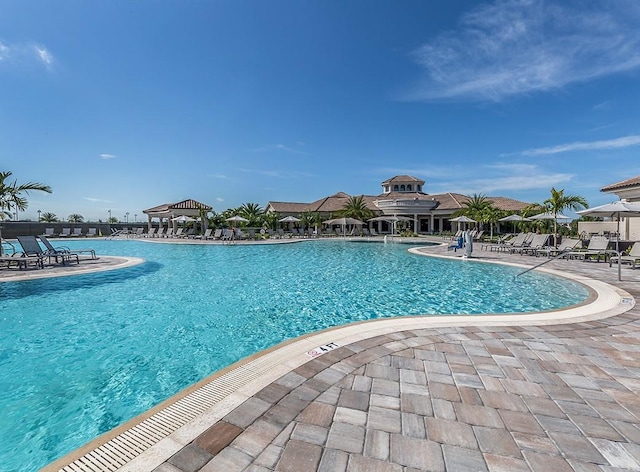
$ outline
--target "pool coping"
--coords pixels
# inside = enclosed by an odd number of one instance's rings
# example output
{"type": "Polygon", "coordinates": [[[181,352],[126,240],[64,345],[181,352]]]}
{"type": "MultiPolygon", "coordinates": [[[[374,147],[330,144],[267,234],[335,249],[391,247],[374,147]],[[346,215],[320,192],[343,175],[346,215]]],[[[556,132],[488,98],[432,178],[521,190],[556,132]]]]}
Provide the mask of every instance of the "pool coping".
{"type": "MultiPolygon", "coordinates": [[[[361,340],[401,331],[448,327],[483,326],[516,326],[551,325],[598,320],[624,313],[635,306],[635,299],[625,290],[589,277],[546,268],[536,270],[578,282],[590,290],[589,301],[558,310],[520,314],[409,316],[363,321],[330,328],[291,339],[241,360],[199,381],[156,406],[45,467],[43,471],[61,470],[65,472],[91,470],[98,466],[102,470],[151,471],[167,460],[235,408],[265,387],[287,373],[314,359],[323,346],[328,350],[333,346],[345,346],[361,340]]],[[[495,263],[525,268],[531,266],[503,261],[493,261],[471,258],[464,262],[495,263]]],[[[418,247],[408,251],[424,256],[451,258],[451,256],[420,252],[418,247]]]]}
{"type": "Polygon", "coordinates": [[[62,277],[95,273],[109,271],[131,267],[144,263],[146,260],[138,257],[108,256],[98,255],[96,259],[80,258],[80,262],[93,262],[100,265],[93,267],[80,267],[80,264],[71,266],[69,265],[53,265],[27,271],[14,272],[0,277],[0,283],[62,277]],[[104,265],[105,262],[116,262],[111,265],[104,265]]]}

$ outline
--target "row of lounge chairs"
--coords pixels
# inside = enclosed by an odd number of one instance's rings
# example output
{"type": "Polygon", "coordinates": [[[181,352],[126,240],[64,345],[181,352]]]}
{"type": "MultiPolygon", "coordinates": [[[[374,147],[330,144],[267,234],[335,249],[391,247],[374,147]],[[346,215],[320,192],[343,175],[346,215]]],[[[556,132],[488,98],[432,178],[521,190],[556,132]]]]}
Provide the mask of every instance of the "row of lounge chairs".
{"type": "Polygon", "coordinates": [[[45,228],[45,233],[43,234],[47,237],[94,237],[99,235],[97,228],[88,228],[87,232],[84,234],[82,228],[62,228],[61,234],[56,234],[54,228],[48,227],[50,228],[45,228]]]}
{"type": "Polygon", "coordinates": [[[492,251],[503,251],[512,254],[530,255],[552,257],[559,257],[586,261],[591,260],[609,262],[610,267],[613,263],[629,263],[633,269],[640,260],[640,242],[634,243],[629,254],[619,256],[615,250],[609,249],[610,239],[600,236],[595,236],[591,238],[587,247],[582,249],[582,240],[566,238],[556,247],[553,243],[553,236],[549,234],[520,233],[510,238],[491,244],[482,244],[481,249],[492,251]]]}
{"type": "Polygon", "coordinates": [[[22,250],[11,255],[6,255],[0,256],[0,263],[5,264],[7,268],[14,265],[20,269],[26,269],[30,264],[43,269],[46,261],[49,264],[53,263],[65,265],[71,262],[80,263],[80,254],[89,254],[92,259],[97,259],[95,250],[91,248],[83,249],[71,249],[65,246],[54,247],[45,235],[36,236],[16,236],[22,250]],[[44,245],[44,249],[40,244],[44,245]]]}

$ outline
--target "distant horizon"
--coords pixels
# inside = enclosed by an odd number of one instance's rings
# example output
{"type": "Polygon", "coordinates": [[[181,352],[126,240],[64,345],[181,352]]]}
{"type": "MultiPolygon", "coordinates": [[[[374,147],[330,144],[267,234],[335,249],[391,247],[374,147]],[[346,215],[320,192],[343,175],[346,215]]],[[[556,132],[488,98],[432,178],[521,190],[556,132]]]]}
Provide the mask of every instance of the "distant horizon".
{"type": "Polygon", "coordinates": [[[202,2],[56,2],[31,0],[5,4],[0,19],[0,96],[2,100],[0,169],[11,171],[18,183],[39,182],[52,186],[52,195],[33,192],[22,218],[37,219],[37,209],[64,218],[75,212],[91,220],[106,219],[109,210],[119,219],[159,204],[190,198],[211,204],[217,212],[251,202],[264,206],[269,201],[304,201],[344,191],[352,195],[370,195],[389,176],[407,174],[425,179],[425,193],[483,194],[530,202],[545,201],[552,187],[585,198],[593,207],[616,199],[600,188],[640,174],[640,123],[638,116],[640,65],[640,2],[632,0],[595,0],[586,4],[577,0],[462,0],[455,2],[391,2],[349,1],[262,2],[257,0],[202,2]]]}

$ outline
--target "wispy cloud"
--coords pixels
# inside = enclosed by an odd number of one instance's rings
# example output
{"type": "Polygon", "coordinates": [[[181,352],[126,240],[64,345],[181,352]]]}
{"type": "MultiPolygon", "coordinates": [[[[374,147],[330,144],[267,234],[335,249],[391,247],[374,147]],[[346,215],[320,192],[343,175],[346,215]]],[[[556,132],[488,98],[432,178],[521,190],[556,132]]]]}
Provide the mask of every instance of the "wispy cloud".
{"type": "MultiPolygon", "coordinates": [[[[273,145],[268,145],[258,148],[252,149],[253,152],[259,152],[274,151],[274,150],[278,151],[282,151],[288,153],[299,154],[304,155],[308,155],[308,152],[303,151],[283,144],[271,144],[273,145]]],[[[296,144],[299,146],[304,146],[304,142],[297,142],[296,144]]]]}
{"type": "Polygon", "coordinates": [[[43,65],[49,69],[53,67],[54,61],[54,55],[44,46],[31,43],[16,43],[0,42],[0,63],[10,63],[19,66],[28,65],[35,62],[43,65]]]}
{"type": "Polygon", "coordinates": [[[462,17],[456,30],[446,32],[413,52],[413,58],[425,70],[422,82],[403,98],[411,100],[462,99],[499,101],[508,97],[560,88],[569,84],[640,68],[640,2],[633,0],[597,0],[586,3],[576,0],[549,0],[544,2],[528,0],[497,0],[472,9],[462,17]]]}
{"type": "Polygon", "coordinates": [[[218,179],[221,179],[226,180],[230,178],[226,175],[222,174],[209,174],[206,176],[218,179]]]}
{"type": "Polygon", "coordinates": [[[90,197],[84,197],[85,200],[93,202],[112,203],[112,201],[110,200],[96,198],[90,197]]]}
{"type": "Polygon", "coordinates": [[[104,160],[107,160],[116,158],[117,156],[113,154],[103,153],[104,154],[100,154],[99,157],[104,160]]]}
{"type": "Polygon", "coordinates": [[[306,178],[313,177],[313,174],[305,172],[292,171],[286,170],[277,170],[273,169],[271,170],[267,169],[263,170],[256,169],[240,168],[236,170],[247,173],[252,173],[269,177],[284,179],[291,179],[306,178]]]}
{"type": "Polygon", "coordinates": [[[547,147],[536,148],[523,151],[518,154],[525,156],[551,155],[561,153],[577,151],[583,151],[604,150],[617,149],[636,146],[640,146],[640,135],[631,135],[624,137],[608,140],[603,140],[588,142],[577,142],[547,147]]]}
{"type": "Polygon", "coordinates": [[[216,197],[216,201],[219,202],[223,202],[225,201],[224,198],[220,197],[216,197]]]}

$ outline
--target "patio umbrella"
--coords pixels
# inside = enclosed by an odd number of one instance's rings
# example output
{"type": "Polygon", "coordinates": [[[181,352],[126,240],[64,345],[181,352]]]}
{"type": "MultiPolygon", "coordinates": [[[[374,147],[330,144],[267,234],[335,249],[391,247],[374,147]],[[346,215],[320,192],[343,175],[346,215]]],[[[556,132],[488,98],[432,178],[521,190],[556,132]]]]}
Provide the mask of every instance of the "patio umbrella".
{"type": "Polygon", "coordinates": [[[322,222],[325,224],[332,225],[339,225],[343,227],[343,234],[346,238],[346,225],[357,225],[361,226],[365,223],[355,218],[342,217],[342,218],[331,219],[322,222]]]}
{"type": "Polygon", "coordinates": [[[498,221],[503,222],[513,222],[514,226],[514,234],[516,231],[516,223],[519,222],[526,221],[530,221],[530,219],[517,214],[513,214],[499,219],[498,221]]]}
{"type": "Polygon", "coordinates": [[[448,221],[451,221],[459,223],[463,223],[465,224],[462,228],[466,229],[466,223],[476,223],[476,221],[466,216],[462,215],[451,219],[448,221]]]}
{"type": "Polygon", "coordinates": [[[249,220],[245,218],[238,215],[234,216],[229,218],[228,217],[226,221],[235,222],[242,222],[246,223],[250,221],[249,220]]]}
{"type": "Polygon", "coordinates": [[[300,219],[293,216],[287,216],[277,221],[281,222],[292,223],[301,221],[300,219]]]}
{"type": "Polygon", "coordinates": [[[395,233],[396,225],[397,222],[402,221],[413,221],[413,218],[409,217],[401,216],[392,215],[394,216],[388,215],[389,216],[382,215],[384,216],[380,216],[368,219],[367,221],[385,221],[391,224],[393,228],[393,233],[395,233]]]}
{"type": "Polygon", "coordinates": [[[529,217],[530,220],[554,220],[558,221],[567,220],[571,220],[571,218],[565,215],[559,213],[555,214],[552,212],[545,212],[529,217]]]}
{"type": "MultiPolygon", "coordinates": [[[[576,212],[581,215],[592,215],[608,217],[617,217],[616,245],[616,252],[619,258],[620,256],[619,249],[620,221],[620,217],[640,216],[640,203],[632,203],[624,201],[619,201],[576,212]]],[[[618,280],[621,280],[621,263],[618,259],[618,280]]]]}
{"type": "Polygon", "coordinates": [[[195,219],[185,215],[181,215],[181,216],[173,218],[172,217],[172,221],[184,223],[187,222],[192,222],[197,220],[195,219]]]}
{"type": "Polygon", "coordinates": [[[554,241],[554,247],[558,248],[557,247],[557,221],[569,221],[572,219],[567,216],[560,213],[554,213],[549,211],[542,213],[529,217],[530,220],[554,220],[554,233],[553,237],[554,241]]]}

